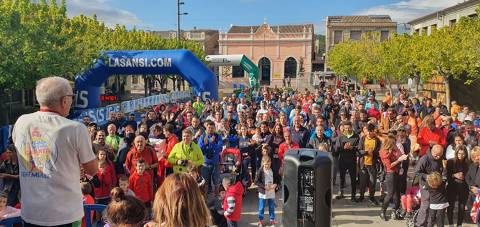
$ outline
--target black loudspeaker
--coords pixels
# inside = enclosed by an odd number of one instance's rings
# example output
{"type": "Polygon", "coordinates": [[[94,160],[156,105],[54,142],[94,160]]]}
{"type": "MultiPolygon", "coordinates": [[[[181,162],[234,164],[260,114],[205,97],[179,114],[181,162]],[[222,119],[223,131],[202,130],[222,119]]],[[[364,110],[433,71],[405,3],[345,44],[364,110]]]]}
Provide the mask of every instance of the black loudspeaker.
{"type": "Polygon", "coordinates": [[[332,158],[329,152],[321,152],[315,149],[296,149],[287,151],[284,159],[283,194],[283,226],[292,227],[331,227],[331,204],[332,182],[332,158]]]}

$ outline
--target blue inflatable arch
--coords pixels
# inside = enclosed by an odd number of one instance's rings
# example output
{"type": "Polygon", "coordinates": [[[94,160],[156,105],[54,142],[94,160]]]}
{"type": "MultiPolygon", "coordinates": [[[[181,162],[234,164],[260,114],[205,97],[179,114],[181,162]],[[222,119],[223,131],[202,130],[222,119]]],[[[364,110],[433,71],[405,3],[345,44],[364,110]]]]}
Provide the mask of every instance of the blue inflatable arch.
{"type": "Polygon", "coordinates": [[[184,78],[194,89],[195,95],[200,96],[204,99],[218,99],[218,86],[217,79],[213,72],[209,69],[194,55],[189,50],[146,50],[144,51],[107,51],[103,53],[103,57],[99,58],[91,69],[76,77],[75,82],[75,90],[76,94],[75,101],[75,109],[79,110],[81,109],[96,108],[100,106],[100,88],[105,81],[112,75],[164,74],[177,74],[184,78]]]}

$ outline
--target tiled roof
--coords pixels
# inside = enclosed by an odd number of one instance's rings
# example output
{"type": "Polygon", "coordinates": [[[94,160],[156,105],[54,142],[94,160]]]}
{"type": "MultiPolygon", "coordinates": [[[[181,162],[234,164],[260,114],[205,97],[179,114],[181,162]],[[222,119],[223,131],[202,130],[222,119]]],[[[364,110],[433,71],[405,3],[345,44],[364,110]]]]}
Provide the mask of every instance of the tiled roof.
{"type": "Polygon", "coordinates": [[[386,15],[371,15],[367,16],[329,16],[328,18],[330,23],[377,23],[392,22],[390,16],[386,15]]]}
{"type": "MultiPolygon", "coordinates": [[[[304,25],[270,25],[270,28],[274,31],[272,32],[277,32],[278,29],[280,33],[303,33],[304,31],[304,27],[305,29],[306,27],[307,33],[310,27],[313,33],[313,24],[306,24],[304,25]]],[[[229,29],[228,33],[250,33],[252,30],[254,34],[260,26],[233,26],[229,29]]]]}

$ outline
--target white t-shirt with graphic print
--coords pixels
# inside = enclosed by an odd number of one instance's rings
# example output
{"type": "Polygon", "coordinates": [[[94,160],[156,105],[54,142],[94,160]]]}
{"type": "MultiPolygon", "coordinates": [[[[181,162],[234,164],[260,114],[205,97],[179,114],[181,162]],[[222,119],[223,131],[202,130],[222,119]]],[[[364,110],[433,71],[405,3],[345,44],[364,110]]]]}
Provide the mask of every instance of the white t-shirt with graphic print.
{"type": "Polygon", "coordinates": [[[96,158],[93,152],[90,138],[87,129],[83,124],[68,119],[52,112],[36,112],[23,115],[17,120],[12,133],[13,141],[18,151],[19,171],[21,190],[21,215],[24,221],[28,223],[47,226],[67,224],[80,220],[83,216],[82,196],[80,184],[80,164],[89,162],[96,158]]]}

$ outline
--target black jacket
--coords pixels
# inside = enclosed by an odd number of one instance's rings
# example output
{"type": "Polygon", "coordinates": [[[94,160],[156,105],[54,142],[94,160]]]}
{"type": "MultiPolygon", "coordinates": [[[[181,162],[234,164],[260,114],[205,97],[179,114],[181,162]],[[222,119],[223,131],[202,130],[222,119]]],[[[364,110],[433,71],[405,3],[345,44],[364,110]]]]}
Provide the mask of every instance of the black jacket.
{"type": "MultiPolygon", "coordinates": [[[[373,153],[373,166],[375,166],[375,164],[379,162],[379,151],[381,147],[381,142],[379,138],[377,136],[375,139],[375,147],[373,153]]],[[[362,136],[364,137],[361,137],[358,145],[359,155],[359,157],[363,157],[368,153],[364,150],[365,140],[366,136],[362,136]]],[[[359,160],[360,168],[363,168],[364,166],[364,158],[360,158],[359,160]]]]}
{"type": "Polygon", "coordinates": [[[443,170],[443,166],[442,159],[436,160],[432,157],[431,151],[428,151],[427,154],[422,157],[418,162],[415,167],[415,173],[420,179],[420,185],[423,186],[426,184],[426,176],[431,173],[436,171],[442,174],[443,170]]]}
{"type": "MultiPolygon", "coordinates": [[[[257,189],[259,193],[265,194],[265,173],[262,166],[261,166],[257,172],[257,175],[255,181],[255,185],[259,186],[258,187],[258,189],[257,189]]],[[[280,186],[281,178],[279,174],[272,170],[273,174],[273,183],[276,184],[277,184],[277,190],[280,186]]]]}
{"type": "Polygon", "coordinates": [[[466,184],[465,180],[460,180],[453,177],[453,174],[460,172],[462,172],[465,178],[466,178],[469,169],[468,166],[469,166],[467,162],[465,161],[462,163],[455,163],[455,160],[453,159],[449,159],[448,161],[447,159],[446,174],[448,185],[453,185],[453,182],[461,183],[465,183],[466,184]]]}
{"type": "Polygon", "coordinates": [[[359,137],[356,133],[350,137],[348,137],[344,135],[339,136],[337,139],[334,150],[338,156],[340,162],[351,162],[355,163],[356,161],[357,153],[358,151],[359,137]],[[347,142],[351,143],[352,147],[350,150],[346,150],[345,151],[344,146],[347,142]]]}

